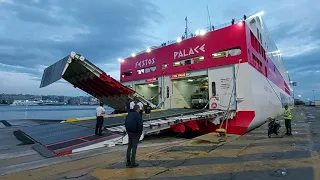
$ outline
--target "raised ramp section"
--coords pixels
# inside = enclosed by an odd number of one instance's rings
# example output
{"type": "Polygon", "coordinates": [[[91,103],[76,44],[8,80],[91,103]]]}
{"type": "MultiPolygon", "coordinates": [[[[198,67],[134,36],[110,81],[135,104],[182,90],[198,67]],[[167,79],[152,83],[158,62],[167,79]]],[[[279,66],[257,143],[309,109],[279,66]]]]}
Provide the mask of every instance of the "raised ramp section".
{"type": "Polygon", "coordinates": [[[41,81],[40,88],[45,87],[63,78],[74,86],[101,100],[107,105],[119,111],[125,111],[125,103],[128,97],[132,99],[133,97],[137,97],[143,104],[149,103],[154,109],[156,106],[150,102],[141,95],[137,93],[133,90],[123,85],[119,82],[108,75],[106,73],[90,62],[82,56],[72,51],[70,54],[54,64],[45,69],[43,76],[41,81]]]}

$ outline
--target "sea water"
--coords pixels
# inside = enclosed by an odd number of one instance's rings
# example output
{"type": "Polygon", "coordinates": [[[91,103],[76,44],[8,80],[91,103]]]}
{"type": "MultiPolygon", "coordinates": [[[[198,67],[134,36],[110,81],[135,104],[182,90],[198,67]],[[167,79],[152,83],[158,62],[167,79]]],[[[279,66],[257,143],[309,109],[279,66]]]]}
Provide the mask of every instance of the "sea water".
{"type": "MultiPolygon", "coordinates": [[[[82,106],[0,106],[0,120],[4,120],[27,119],[33,119],[54,120],[65,120],[69,118],[91,117],[95,116],[95,110],[97,106],[84,106],[80,105],[82,106]]],[[[106,114],[112,113],[113,109],[108,107],[104,107],[106,110],[106,114]]]]}

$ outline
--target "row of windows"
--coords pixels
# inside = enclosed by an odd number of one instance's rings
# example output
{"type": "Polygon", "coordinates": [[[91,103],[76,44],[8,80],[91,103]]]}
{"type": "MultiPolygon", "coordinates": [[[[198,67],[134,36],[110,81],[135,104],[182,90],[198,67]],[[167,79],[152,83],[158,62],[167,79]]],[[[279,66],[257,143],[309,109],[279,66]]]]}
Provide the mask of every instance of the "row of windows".
{"type": "MultiPolygon", "coordinates": [[[[253,48],[260,54],[261,54],[265,61],[266,60],[267,62],[266,53],[264,49],[261,44],[252,32],[253,31],[250,31],[251,39],[251,43],[253,48]]],[[[257,30],[258,32],[258,36],[260,41],[262,42],[262,37],[260,33],[259,34],[259,30],[257,30]]]]}
{"type": "Polygon", "coordinates": [[[225,50],[217,52],[212,54],[212,56],[214,59],[223,58],[227,57],[232,56],[240,55],[241,53],[241,49],[239,48],[233,48],[231,49],[225,50]]]}
{"type": "MultiPolygon", "coordinates": [[[[216,52],[212,54],[212,58],[215,59],[224,58],[232,56],[240,55],[241,53],[241,49],[239,48],[232,48],[225,50],[216,52]]],[[[175,67],[187,65],[197,63],[203,62],[204,61],[204,57],[202,56],[198,57],[192,58],[191,59],[187,59],[179,61],[177,61],[173,62],[173,66],[175,67]]]]}
{"type": "Polygon", "coordinates": [[[199,63],[204,61],[204,56],[199,56],[201,57],[197,57],[183,60],[179,61],[177,61],[173,62],[173,66],[175,67],[188,65],[190,64],[199,63]]]}
{"type": "Polygon", "coordinates": [[[261,61],[253,54],[252,53],[253,61],[252,63],[255,68],[256,66],[256,70],[257,68],[261,73],[263,70],[263,66],[261,61]]]}
{"type": "Polygon", "coordinates": [[[138,69],[137,72],[139,74],[147,73],[151,72],[155,72],[156,70],[156,66],[151,66],[153,67],[150,67],[142,69],[138,69]]]}
{"type": "Polygon", "coordinates": [[[256,69],[266,76],[268,76],[268,71],[267,67],[264,67],[264,69],[262,63],[253,53],[252,56],[253,61],[251,63],[256,69]]]}
{"type": "MultiPolygon", "coordinates": [[[[230,49],[216,52],[212,54],[212,58],[215,59],[224,58],[232,56],[240,55],[241,53],[241,49],[239,48],[232,48],[230,49]]],[[[204,61],[204,56],[198,56],[200,57],[196,57],[182,60],[173,62],[173,67],[176,67],[188,65],[198,63],[200,63],[204,61]]],[[[143,74],[153,72],[157,71],[156,70],[156,66],[145,68],[136,70],[138,74],[143,74]]],[[[122,75],[122,77],[127,76],[131,76],[132,74],[132,72],[124,72],[122,75]]],[[[162,70],[165,70],[169,65],[165,63],[163,64],[162,65],[162,70]]]]}

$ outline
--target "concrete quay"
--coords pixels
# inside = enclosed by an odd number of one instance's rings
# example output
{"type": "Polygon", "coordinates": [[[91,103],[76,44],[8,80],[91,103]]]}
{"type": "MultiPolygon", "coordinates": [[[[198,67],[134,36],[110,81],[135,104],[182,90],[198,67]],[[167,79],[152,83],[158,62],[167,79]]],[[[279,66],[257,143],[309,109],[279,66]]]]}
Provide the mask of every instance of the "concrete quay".
{"type": "Polygon", "coordinates": [[[215,134],[209,134],[192,139],[155,146],[147,146],[141,143],[138,150],[137,159],[140,165],[138,168],[125,168],[124,158],[125,151],[125,147],[121,148],[117,151],[102,153],[72,160],[34,169],[9,174],[1,176],[0,179],[6,180],[31,179],[89,179],[87,180],[108,179],[166,179],[170,180],[181,179],[185,180],[192,179],[249,180],[254,179],[262,180],[266,179],[311,180],[320,180],[320,161],[319,157],[320,145],[320,109],[312,107],[296,107],[293,112],[294,116],[292,124],[292,136],[283,135],[285,130],[283,120],[281,123],[282,127],[282,131],[281,135],[268,138],[267,133],[267,123],[258,128],[242,136],[228,136],[225,142],[217,143],[218,140],[215,134]]]}

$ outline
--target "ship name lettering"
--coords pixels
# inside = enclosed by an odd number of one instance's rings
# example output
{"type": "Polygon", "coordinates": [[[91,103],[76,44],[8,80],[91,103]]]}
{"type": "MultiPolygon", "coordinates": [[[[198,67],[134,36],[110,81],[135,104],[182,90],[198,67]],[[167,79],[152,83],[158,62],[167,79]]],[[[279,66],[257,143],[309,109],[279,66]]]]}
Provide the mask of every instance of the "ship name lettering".
{"type": "Polygon", "coordinates": [[[195,54],[197,54],[202,51],[203,52],[205,52],[205,44],[204,44],[200,46],[196,46],[195,48],[190,47],[190,48],[183,49],[177,52],[174,52],[174,59],[188,56],[195,54]]]}
{"type": "Polygon", "coordinates": [[[139,66],[139,68],[155,64],[155,58],[150,58],[152,59],[147,59],[139,61],[136,62],[135,67],[138,68],[139,66]]]}

